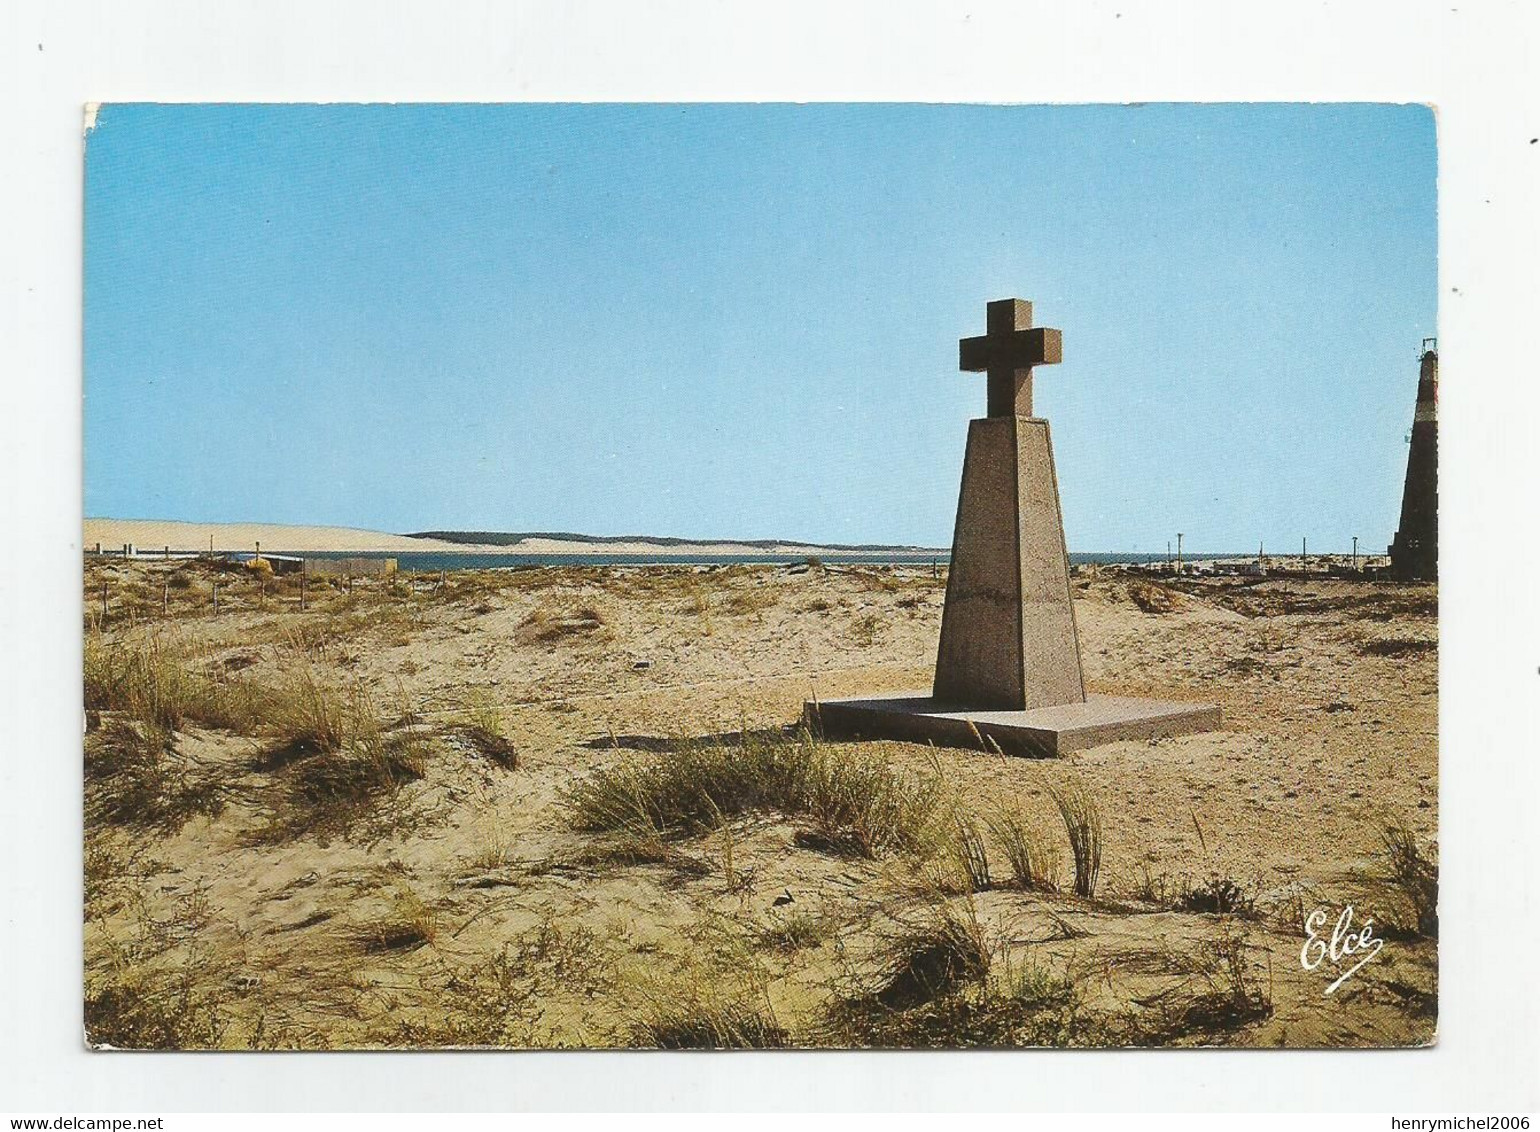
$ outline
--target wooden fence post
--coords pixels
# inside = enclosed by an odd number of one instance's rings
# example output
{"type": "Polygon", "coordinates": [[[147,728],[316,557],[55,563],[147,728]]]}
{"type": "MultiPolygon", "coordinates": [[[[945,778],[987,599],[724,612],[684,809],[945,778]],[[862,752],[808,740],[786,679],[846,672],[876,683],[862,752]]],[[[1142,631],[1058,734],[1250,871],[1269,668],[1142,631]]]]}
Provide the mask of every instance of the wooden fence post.
{"type": "Polygon", "coordinates": [[[169,615],[169,581],[163,584],[163,616],[169,615]]]}
{"type": "Polygon", "coordinates": [[[299,605],[300,611],[304,611],[306,607],[306,573],[301,572],[299,605]]]}
{"type": "Polygon", "coordinates": [[[219,613],[218,597],[218,584],[217,580],[212,583],[212,611],[215,616],[219,613]]]}
{"type": "Polygon", "coordinates": [[[108,585],[103,581],[101,589],[101,603],[100,624],[105,625],[108,614],[108,585]]]}

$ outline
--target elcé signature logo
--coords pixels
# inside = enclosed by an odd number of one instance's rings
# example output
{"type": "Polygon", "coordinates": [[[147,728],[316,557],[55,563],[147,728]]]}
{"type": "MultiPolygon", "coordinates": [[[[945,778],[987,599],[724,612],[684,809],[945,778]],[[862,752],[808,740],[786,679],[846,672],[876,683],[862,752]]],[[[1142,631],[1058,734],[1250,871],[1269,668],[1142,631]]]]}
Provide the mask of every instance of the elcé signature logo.
{"type": "Polygon", "coordinates": [[[1322,935],[1329,914],[1326,908],[1318,908],[1307,916],[1304,922],[1305,941],[1300,954],[1301,965],[1307,971],[1313,971],[1329,960],[1336,969],[1355,955],[1362,956],[1325,988],[1324,995],[1330,995],[1381,951],[1385,941],[1375,936],[1373,920],[1366,917],[1356,931],[1353,927],[1354,910],[1351,905],[1345,905],[1339,915],[1328,939],[1322,935]]]}

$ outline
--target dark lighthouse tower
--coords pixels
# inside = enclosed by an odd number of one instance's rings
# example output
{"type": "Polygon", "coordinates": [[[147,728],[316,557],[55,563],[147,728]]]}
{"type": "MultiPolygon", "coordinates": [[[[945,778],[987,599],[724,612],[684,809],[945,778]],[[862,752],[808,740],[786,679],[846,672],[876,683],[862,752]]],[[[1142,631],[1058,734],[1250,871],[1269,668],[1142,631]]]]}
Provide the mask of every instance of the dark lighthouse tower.
{"type": "Polygon", "coordinates": [[[1393,577],[1404,580],[1437,580],[1437,419],[1436,412],[1438,361],[1435,339],[1424,339],[1417,398],[1399,526],[1389,550],[1393,577]]]}

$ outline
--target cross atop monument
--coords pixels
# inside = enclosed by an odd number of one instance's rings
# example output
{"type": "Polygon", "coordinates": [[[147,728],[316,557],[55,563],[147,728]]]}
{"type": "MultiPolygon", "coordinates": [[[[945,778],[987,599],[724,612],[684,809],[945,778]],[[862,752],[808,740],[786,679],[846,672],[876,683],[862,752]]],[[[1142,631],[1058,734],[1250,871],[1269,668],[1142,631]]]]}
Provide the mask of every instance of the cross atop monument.
{"type": "Polygon", "coordinates": [[[991,417],[1013,416],[1032,417],[1032,366],[1043,364],[1059,364],[1062,359],[1062,337],[1059,329],[1032,327],[1032,303],[1013,298],[988,302],[986,318],[986,335],[961,339],[959,355],[961,371],[987,372],[987,415],[991,417]]]}
{"type": "Polygon", "coordinates": [[[829,735],[895,739],[1040,755],[1062,754],[1103,743],[1185,734],[1218,728],[1223,720],[1218,706],[1112,696],[1086,691],[1074,605],[1075,591],[1063,525],[1049,421],[1032,416],[1032,367],[1061,362],[1060,330],[1032,327],[1032,304],[1017,298],[988,303],[987,334],[960,342],[960,369],[988,373],[988,417],[970,420],[933,681],[929,690],[873,698],[808,701],[803,718],[829,735]]]}

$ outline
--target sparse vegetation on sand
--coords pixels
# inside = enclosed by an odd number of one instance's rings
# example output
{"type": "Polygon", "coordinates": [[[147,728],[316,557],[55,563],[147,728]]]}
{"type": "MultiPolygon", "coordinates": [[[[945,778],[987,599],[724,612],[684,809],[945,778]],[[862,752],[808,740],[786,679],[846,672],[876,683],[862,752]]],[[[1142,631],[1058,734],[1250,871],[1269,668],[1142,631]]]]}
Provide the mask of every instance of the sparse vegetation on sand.
{"type": "Polygon", "coordinates": [[[975,906],[967,899],[959,903],[935,902],[926,907],[922,921],[904,926],[889,940],[874,985],[857,983],[831,1004],[819,1033],[819,1043],[840,1047],[895,1048],[952,1048],[1088,1044],[1107,1034],[1105,1025],[1084,1011],[1082,993],[1075,974],[1054,972],[1032,959],[1018,964],[1001,957],[988,939],[975,906]]]}
{"type": "Polygon", "coordinates": [[[197,887],[179,897],[167,915],[157,918],[140,897],[133,900],[128,925],[103,939],[106,961],[87,973],[84,1015],[87,1042],[93,1045],[125,1049],[178,1050],[219,1048],[231,1023],[228,965],[213,954],[205,936],[213,916],[205,889],[197,887]]]}
{"type": "Polygon", "coordinates": [[[749,988],[719,987],[692,983],[682,988],[670,988],[669,994],[650,997],[642,1017],[633,1025],[632,1040],[634,1045],[669,1050],[732,1049],[765,1049],[784,1048],[794,1043],[759,992],[749,988]]]}
{"type": "Polygon", "coordinates": [[[90,1040],[135,1048],[194,1049],[625,1046],[683,1048],[1416,1044],[1430,1041],[1437,1014],[1436,591],[1357,580],[1187,577],[1156,583],[1182,598],[1176,615],[1152,616],[1129,599],[1130,575],[1111,568],[1074,579],[1086,678],[1101,692],[1222,700],[1227,730],[1038,760],[893,742],[836,741],[796,728],[804,701],[924,687],[935,652],[946,568],[576,567],[309,581],[302,609],[299,579],[200,562],[89,559],[85,570],[85,1015],[90,1040]],[[1332,994],[1298,962],[1305,916],[1349,903],[1394,944],[1332,994]]]}
{"type": "Polygon", "coordinates": [[[218,774],[192,763],[177,752],[173,732],[157,725],[126,718],[112,718],[85,738],[85,800],[87,820],[117,825],[138,824],[175,831],[196,814],[217,814],[225,803],[218,774]]]}
{"type": "Polygon", "coordinates": [[[1128,590],[1130,599],[1142,610],[1147,613],[1160,614],[1171,612],[1178,608],[1181,600],[1178,594],[1162,585],[1144,580],[1136,580],[1129,583],[1128,590]]]}
{"type": "Polygon", "coordinates": [[[883,627],[882,619],[874,614],[863,614],[852,619],[850,626],[850,635],[857,644],[863,647],[870,647],[876,643],[881,634],[883,627]]]}
{"type": "Polygon", "coordinates": [[[1266,1017],[1274,1010],[1271,996],[1263,981],[1266,973],[1258,970],[1253,949],[1246,935],[1230,923],[1224,923],[1215,935],[1187,952],[1168,955],[1173,970],[1181,980],[1137,1003],[1143,1012],[1130,1022],[1123,1044],[1165,1044],[1195,1037],[1206,1041],[1266,1017]]]}
{"type": "Polygon", "coordinates": [[[507,736],[504,718],[494,698],[484,688],[475,688],[468,694],[466,707],[462,718],[453,728],[454,732],[482,756],[506,770],[516,769],[518,764],[517,749],[507,736]]]}
{"type": "Polygon", "coordinates": [[[197,671],[191,650],[178,636],[157,634],[133,643],[110,640],[99,633],[87,633],[84,652],[84,699],[87,712],[119,711],[149,727],[175,731],[194,724],[248,734],[262,727],[274,707],[260,686],[238,676],[197,671]]]}
{"type": "Polygon", "coordinates": [[[344,826],[377,799],[424,775],[431,741],[428,732],[408,721],[404,726],[386,727],[368,690],[359,684],[344,695],[330,690],[309,675],[299,675],[292,684],[279,723],[279,740],[260,764],[276,772],[284,786],[290,808],[280,824],[291,831],[344,826]]]}
{"type": "Polygon", "coordinates": [[[615,979],[613,964],[595,933],[585,927],[566,928],[548,918],[502,943],[492,954],[477,962],[439,962],[430,971],[435,992],[428,1007],[404,1011],[384,1044],[398,1047],[513,1048],[555,1044],[547,1015],[549,1001],[563,992],[587,998],[609,987],[615,979]]]}
{"type": "Polygon", "coordinates": [[[703,857],[689,853],[655,833],[623,833],[591,845],[564,861],[544,863],[537,867],[540,871],[556,871],[563,866],[600,870],[608,867],[657,866],[683,876],[699,877],[712,873],[712,867],[703,857]]]}
{"type": "Polygon", "coordinates": [[[532,640],[545,643],[572,637],[586,637],[599,634],[606,627],[606,615],[593,604],[566,606],[542,604],[527,614],[520,625],[532,640]]]}

